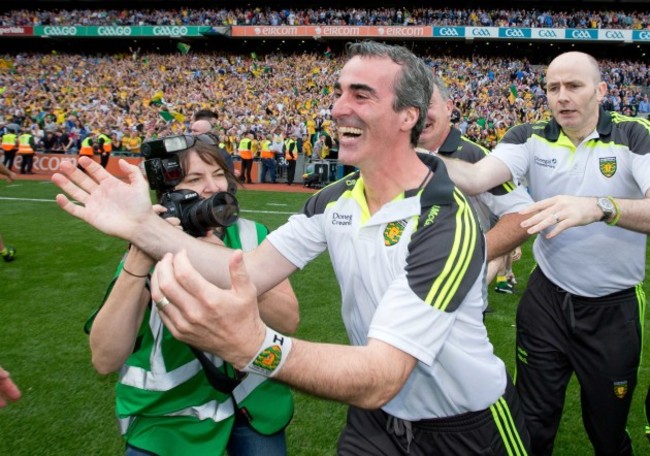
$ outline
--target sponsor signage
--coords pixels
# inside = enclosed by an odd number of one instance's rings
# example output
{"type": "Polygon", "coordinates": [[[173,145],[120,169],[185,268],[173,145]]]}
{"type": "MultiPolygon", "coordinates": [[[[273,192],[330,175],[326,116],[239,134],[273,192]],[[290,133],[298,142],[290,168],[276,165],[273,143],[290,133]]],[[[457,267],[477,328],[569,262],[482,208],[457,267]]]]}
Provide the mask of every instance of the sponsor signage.
{"type": "MultiPolygon", "coordinates": [[[[37,178],[39,177],[49,179],[53,173],[60,172],[60,167],[63,162],[71,162],[76,167],[78,155],[59,154],[43,153],[37,152],[34,157],[33,166],[33,171],[37,174],[37,178]]],[[[122,171],[118,164],[118,157],[113,157],[109,161],[107,168],[108,172],[119,178],[127,178],[126,174],[122,171]]],[[[139,157],[119,157],[136,166],[140,164],[143,159],[139,157]]],[[[16,155],[14,166],[20,167],[22,156],[16,155]]],[[[92,159],[99,163],[99,156],[92,159]]],[[[0,149],[0,158],[3,158],[3,151],[0,149]]]]}
{"type": "Polygon", "coordinates": [[[270,37],[299,38],[306,37],[330,37],[353,38],[359,37],[406,38],[430,38],[432,35],[432,27],[428,26],[410,26],[406,27],[398,26],[333,26],[319,25],[317,26],[232,26],[231,33],[231,37],[259,37],[257,38],[270,37]]]}
{"type": "Polygon", "coordinates": [[[584,40],[593,41],[617,41],[628,42],[633,41],[650,42],[650,30],[586,29],[537,28],[515,27],[407,26],[356,26],[352,25],[330,26],[324,25],[302,26],[248,26],[216,27],[187,25],[189,26],[36,26],[32,27],[6,26],[0,27],[0,36],[104,37],[108,38],[133,37],[199,37],[217,33],[234,37],[281,38],[327,37],[351,39],[360,38],[394,38],[419,39],[434,38],[451,39],[455,38],[474,39],[494,39],[507,40],[518,39],[576,41],[584,40]]]}
{"type": "Polygon", "coordinates": [[[495,27],[466,27],[466,38],[496,38],[500,35],[498,35],[499,28],[495,27]]]}
{"type": "Polygon", "coordinates": [[[598,40],[598,30],[584,29],[565,29],[565,38],[569,40],[594,40],[594,41],[598,40]]]}
{"type": "Polygon", "coordinates": [[[531,28],[531,38],[535,39],[558,40],[564,39],[564,29],[550,28],[531,28]]]}
{"type": "Polygon", "coordinates": [[[227,27],[184,26],[36,26],[34,29],[34,36],[54,36],[77,37],[187,37],[196,37],[203,36],[201,32],[227,32],[227,27]]]}
{"type": "Polygon", "coordinates": [[[465,27],[433,27],[433,37],[450,38],[456,38],[465,37],[466,29],[465,27]]]}
{"type": "Polygon", "coordinates": [[[612,41],[632,41],[632,30],[619,30],[605,29],[603,30],[599,30],[599,40],[612,41]]]}
{"type": "Polygon", "coordinates": [[[78,36],[78,29],[83,29],[86,27],[66,26],[34,26],[34,36],[78,36]]]}
{"type": "Polygon", "coordinates": [[[125,37],[129,37],[133,35],[132,27],[128,26],[91,26],[85,28],[86,36],[90,36],[125,37]]]}
{"type": "Polygon", "coordinates": [[[508,28],[499,28],[499,38],[516,39],[531,39],[531,28],[520,28],[510,27],[508,28]]]}
{"type": "Polygon", "coordinates": [[[387,37],[397,37],[420,38],[430,38],[432,34],[432,27],[426,26],[408,26],[404,27],[400,26],[389,26],[385,27],[371,27],[377,30],[378,36],[387,37]]]}
{"type": "Polygon", "coordinates": [[[367,36],[367,33],[362,35],[362,31],[366,31],[368,27],[352,26],[328,26],[319,26],[313,27],[313,33],[317,36],[327,36],[352,37],[367,36]]]}
{"type": "Polygon", "coordinates": [[[638,41],[650,41],[650,30],[645,30],[641,31],[632,31],[633,40],[638,41]]]}
{"type": "Polygon", "coordinates": [[[33,29],[31,26],[27,27],[19,26],[0,26],[0,36],[33,36],[33,29]]]}

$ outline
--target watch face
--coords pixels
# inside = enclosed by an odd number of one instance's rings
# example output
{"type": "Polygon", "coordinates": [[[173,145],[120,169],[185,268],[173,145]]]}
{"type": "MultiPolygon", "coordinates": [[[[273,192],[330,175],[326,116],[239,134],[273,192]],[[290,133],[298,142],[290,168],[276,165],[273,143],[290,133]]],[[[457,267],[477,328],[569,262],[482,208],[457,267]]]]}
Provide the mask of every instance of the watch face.
{"type": "Polygon", "coordinates": [[[598,207],[602,210],[603,214],[601,221],[606,221],[611,217],[615,210],[614,205],[609,198],[598,198],[597,203],[598,207]]]}
{"type": "Polygon", "coordinates": [[[607,198],[600,198],[598,201],[598,206],[605,212],[609,212],[609,213],[613,212],[614,208],[614,206],[612,202],[607,198]]]}

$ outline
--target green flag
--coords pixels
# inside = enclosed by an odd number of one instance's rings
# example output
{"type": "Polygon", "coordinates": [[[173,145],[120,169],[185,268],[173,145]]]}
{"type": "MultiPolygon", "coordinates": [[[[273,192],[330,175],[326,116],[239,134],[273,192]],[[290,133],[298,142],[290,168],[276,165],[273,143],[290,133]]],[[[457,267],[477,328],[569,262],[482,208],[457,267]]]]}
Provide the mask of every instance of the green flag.
{"type": "Polygon", "coordinates": [[[518,91],[516,86],[513,82],[513,84],[511,84],[510,89],[511,94],[516,98],[518,98],[518,91]]]}
{"type": "Polygon", "coordinates": [[[167,110],[161,110],[160,112],[159,110],[159,114],[166,122],[172,121],[175,119],[174,115],[167,110]]]}
{"type": "Polygon", "coordinates": [[[179,42],[177,45],[177,49],[184,55],[188,53],[191,47],[190,45],[182,42],[179,42]]]}
{"type": "Polygon", "coordinates": [[[250,54],[252,59],[255,60],[257,60],[257,56],[255,52],[251,52],[251,54],[250,54]]]}

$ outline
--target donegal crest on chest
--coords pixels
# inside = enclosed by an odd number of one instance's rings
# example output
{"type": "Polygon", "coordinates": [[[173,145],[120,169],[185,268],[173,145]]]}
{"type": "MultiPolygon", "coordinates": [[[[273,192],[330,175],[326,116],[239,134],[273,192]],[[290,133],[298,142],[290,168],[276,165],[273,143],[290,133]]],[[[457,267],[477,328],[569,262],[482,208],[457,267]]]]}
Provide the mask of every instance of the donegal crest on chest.
{"type": "Polygon", "coordinates": [[[600,157],[599,160],[599,169],[602,175],[608,178],[610,178],[616,173],[617,169],[617,162],[616,157],[600,157]]]}

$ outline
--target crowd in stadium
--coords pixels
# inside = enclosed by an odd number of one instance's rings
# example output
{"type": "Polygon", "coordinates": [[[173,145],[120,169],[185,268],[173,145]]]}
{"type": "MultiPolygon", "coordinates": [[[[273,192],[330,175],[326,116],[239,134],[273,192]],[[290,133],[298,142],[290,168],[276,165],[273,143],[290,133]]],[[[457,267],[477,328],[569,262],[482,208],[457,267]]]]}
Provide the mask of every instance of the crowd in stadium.
{"type": "MultiPolygon", "coordinates": [[[[32,131],[36,138],[44,140],[42,148],[73,152],[86,135],[102,133],[113,137],[114,150],[138,152],[141,140],[187,131],[192,114],[201,109],[217,110],[220,115],[220,134],[231,152],[245,131],[253,131],[257,135],[288,134],[294,130],[311,135],[316,131],[324,131],[333,136],[330,112],[335,72],[341,63],[339,57],[310,53],[295,54],[241,55],[210,52],[182,54],[141,53],[132,49],[122,54],[87,56],[67,54],[21,54],[0,56],[0,123],[13,123],[32,131]]],[[[547,119],[549,115],[544,89],[544,67],[519,59],[472,58],[424,56],[428,65],[449,87],[456,107],[452,120],[470,138],[490,148],[494,146],[508,128],[519,123],[547,119]]],[[[646,63],[627,61],[602,61],[603,77],[610,89],[605,108],[628,115],[647,116],[650,108],[645,88],[650,84],[650,72],[646,63]]]]}
{"type": "Polygon", "coordinates": [[[650,14],[646,11],[633,11],[611,10],[607,11],[585,10],[556,11],[532,9],[434,8],[430,7],[412,8],[387,8],[365,9],[356,8],[338,9],[328,8],[306,9],[280,9],[260,8],[212,9],[185,8],[160,10],[156,9],[105,9],[35,10],[31,9],[13,10],[0,15],[0,26],[72,25],[205,25],[220,26],[243,25],[385,25],[400,26],[419,25],[444,26],[448,25],[467,26],[495,26],[578,28],[645,29],[650,27],[650,14]]]}

